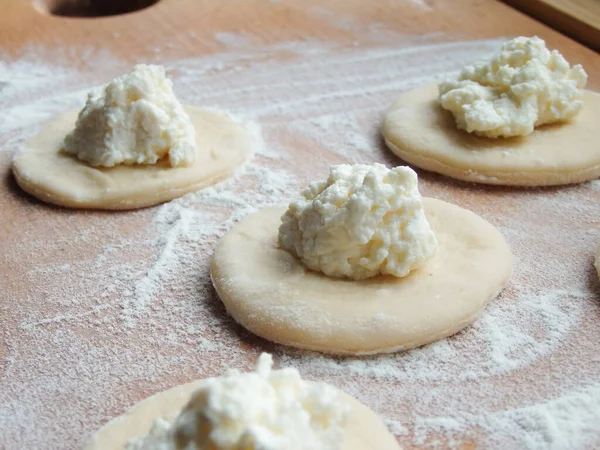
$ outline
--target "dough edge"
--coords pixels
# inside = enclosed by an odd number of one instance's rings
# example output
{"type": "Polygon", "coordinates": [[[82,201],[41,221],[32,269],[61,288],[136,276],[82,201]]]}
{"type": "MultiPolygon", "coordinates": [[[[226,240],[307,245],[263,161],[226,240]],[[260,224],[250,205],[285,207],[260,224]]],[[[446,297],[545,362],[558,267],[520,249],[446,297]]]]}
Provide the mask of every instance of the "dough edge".
{"type": "Polygon", "coordinates": [[[576,184],[600,178],[600,165],[593,166],[585,170],[568,173],[564,173],[537,171],[535,176],[531,176],[532,172],[501,171],[495,172],[467,169],[462,169],[448,165],[434,159],[402,150],[385,136],[384,139],[385,143],[394,154],[407,163],[421,169],[429,171],[462,181],[499,186],[527,187],[532,188],[576,184]]]}
{"type": "MultiPolygon", "coordinates": [[[[349,356],[366,357],[378,355],[387,354],[410,350],[427,345],[451,336],[455,334],[475,322],[485,307],[503,291],[504,287],[502,287],[479,309],[463,321],[447,328],[440,332],[433,335],[428,339],[420,339],[402,344],[371,350],[353,350],[337,348],[333,349],[319,345],[314,346],[297,340],[277,340],[271,337],[265,337],[260,330],[257,332],[255,327],[247,324],[245,320],[238,320],[237,314],[233,313],[226,307],[228,314],[233,318],[236,323],[252,333],[264,339],[277,344],[305,350],[318,352],[335,356],[349,356]]],[[[223,298],[217,287],[211,273],[211,280],[219,297],[223,298]]]]}

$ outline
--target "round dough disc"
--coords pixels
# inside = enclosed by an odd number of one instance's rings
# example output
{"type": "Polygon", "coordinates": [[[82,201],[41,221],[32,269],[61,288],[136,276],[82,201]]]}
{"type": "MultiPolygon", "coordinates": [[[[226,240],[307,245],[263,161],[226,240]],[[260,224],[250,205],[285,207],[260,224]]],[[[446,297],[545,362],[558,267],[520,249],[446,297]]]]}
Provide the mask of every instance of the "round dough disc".
{"type": "Polygon", "coordinates": [[[153,165],[121,165],[110,168],[94,167],[61,150],[62,139],[74,126],[78,112],[72,111],[64,114],[47,124],[40,133],[25,143],[24,147],[14,155],[12,170],[22,189],[43,201],[67,207],[118,210],[142,208],[162,203],[213,184],[231,175],[235,169],[249,157],[256,145],[256,138],[243,126],[222,113],[189,106],[184,108],[189,115],[196,130],[198,151],[195,163],[187,167],[171,167],[165,160],[153,165]]]}
{"type": "Polygon", "coordinates": [[[334,279],[306,269],[300,261],[287,252],[277,247],[278,227],[285,208],[269,208],[251,215],[231,229],[219,243],[211,263],[211,275],[215,289],[232,317],[251,332],[277,343],[334,354],[371,354],[404,350],[429,343],[453,334],[474,321],[486,304],[498,294],[507,283],[512,270],[510,250],[500,232],[482,218],[457,206],[439,200],[424,198],[425,211],[440,245],[437,252],[423,267],[402,278],[384,276],[358,281],[334,279]]]}
{"type": "Polygon", "coordinates": [[[398,156],[414,166],[462,180],[488,184],[526,186],[561,185],[586,181],[600,177],[600,146],[597,139],[598,117],[600,113],[600,94],[584,90],[584,108],[571,122],[548,125],[537,128],[531,135],[521,137],[490,139],[477,136],[457,129],[453,115],[439,106],[437,85],[428,85],[402,94],[384,115],[382,129],[387,146],[398,156]]]}
{"type": "MultiPolygon", "coordinates": [[[[172,422],[189,399],[193,392],[199,388],[204,380],[199,380],[194,382],[178,386],[150,397],[133,406],[127,413],[112,420],[97,431],[86,445],[83,450],[122,450],[130,439],[136,438],[148,433],[154,420],[159,417],[172,422]]],[[[340,391],[341,398],[350,405],[351,409],[341,450],[400,450],[399,445],[396,440],[373,411],[352,397],[340,391]]]]}

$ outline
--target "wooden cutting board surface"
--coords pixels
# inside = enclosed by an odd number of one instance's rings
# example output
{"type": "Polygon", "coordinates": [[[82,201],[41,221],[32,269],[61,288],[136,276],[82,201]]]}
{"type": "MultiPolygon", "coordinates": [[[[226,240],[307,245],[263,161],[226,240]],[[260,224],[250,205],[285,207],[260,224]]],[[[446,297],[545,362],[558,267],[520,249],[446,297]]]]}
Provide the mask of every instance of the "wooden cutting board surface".
{"type": "Polygon", "coordinates": [[[600,52],[600,2],[593,0],[505,0],[505,2],[530,15],[534,18],[561,32],[596,51],[600,52]]]}
{"type": "Polygon", "coordinates": [[[345,162],[400,163],[383,147],[378,132],[379,115],[399,91],[433,79],[497,48],[500,38],[539,35],[573,63],[582,63],[589,75],[588,89],[600,90],[600,56],[500,2],[485,0],[328,1],[256,0],[164,0],[138,12],[99,18],[56,17],[48,10],[70,8],[57,0],[0,0],[0,168],[3,173],[0,194],[0,448],[77,448],[93,430],[147,395],[190,380],[220,374],[227,365],[248,369],[261,351],[273,352],[278,362],[298,365],[307,378],[327,380],[356,396],[383,416],[405,448],[437,447],[485,448],[503,441],[506,447],[591,448],[600,446],[599,407],[597,342],[600,338],[598,282],[591,263],[598,239],[600,189],[594,182],[572,187],[527,190],[476,186],[419,171],[422,192],[470,208],[500,228],[515,251],[514,280],[475,326],[441,343],[405,354],[365,359],[331,358],[275,346],[252,336],[228,320],[207,279],[207,262],[220,235],[253,207],[287,200],[310,181],[326,176],[329,164],[345,162]],[[262,127],[265,148],[239,177],[225,187],[163,207],[123,213],[72,211],[45,205],[20,192],[9,172],[11,154],[54,113],[81,105],[84,91],[124,72],[135,62],[160,63],[168,68],[183,102],[227,110],[262,127]]]}

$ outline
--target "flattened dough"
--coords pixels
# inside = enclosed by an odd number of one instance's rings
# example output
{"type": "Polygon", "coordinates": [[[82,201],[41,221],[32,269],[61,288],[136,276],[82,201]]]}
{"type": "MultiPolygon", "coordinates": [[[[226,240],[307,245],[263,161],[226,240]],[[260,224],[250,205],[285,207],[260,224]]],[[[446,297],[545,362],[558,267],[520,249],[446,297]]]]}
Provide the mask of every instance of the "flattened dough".
{"type": "Polygon", "coordinates": [[[22,189],[43,201],[66,207],[118,210],[142,208],[162,203],[213,184],[231,175],[235,169],[249,157],[257,145],[256,137],[243,126],[222,113],[189,106],[184,107],[196,129],[198,151],[195,163],[188,167],[171,167],[166,160],[154,165],[121,165],[110,168],[94,167],[61,150],[62,139],[74,126],[78,111],[72,111],[64,114],[47,124],[40,133],[25,143],[23,149],[15,154],[12,169],[18,183],[22,189]]]}
{"type": "Polygon", "coordinates": [[[459,179],[487,184],[529,186],[559,185],[583,182],[600,177],[600,142],[597,137],[598,119],[600,115],[600,94],[589,91],[584,91],[584,108],[571,122],[542,126],[526,137],[490,139],[475,136],[457,128],[452,114],[439,106],[437,85],[428,85],[402,94],[384,115],[382,129],[387,146],[398,156],[411,165],[459,179]]]}
{"type": "MultiPolygon", "coordinates": [[[[148,433],[154,420],[160,417],[172,422],[179,412],[185,405],[193,392],[201,386],[203,379],[194,382],[178,386],[150,397],[133,406],[127,413],[112,420],[95,433],[83,450],[121,450],[129,440],[148,433]]],[[[399,450],[400,448],[396,440],[372,410],[345,393],[340,392],[342,399],[348,403],[352,408],[347,425],[342,450],[399,450]]]]}
{"type": "Polygon", "coordinates": [[[211,263],[211,276],[217,292],[232,317],[251,332],[277,343],[334,354],[371,354],[404,350],[429,343],[453,334],[474,321],[486,304],[500,292],[509,279],[512,268],[510,251],[502,235],[488,222],[471,212],[440,200],[424,198],[425,211],[439,242],[437,253],[423,267],[402,278],[387,276],[358,281],[334,279],[307,269],[289,253],[277,247],[278,226],[285,207],[269,208],[251,215],[231,229],[219,243],[211,263]]]}

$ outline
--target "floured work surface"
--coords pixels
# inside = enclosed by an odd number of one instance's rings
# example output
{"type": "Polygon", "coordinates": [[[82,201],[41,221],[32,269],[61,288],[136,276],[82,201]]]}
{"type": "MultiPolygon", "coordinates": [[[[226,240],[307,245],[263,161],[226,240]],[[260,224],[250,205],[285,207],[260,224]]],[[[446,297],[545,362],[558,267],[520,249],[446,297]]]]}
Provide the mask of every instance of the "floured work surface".
{"type": "Polygon", "coordinates": [[[88,21],[54,19],[32,10],[28,2],[10,0],[0,22],[5,53],[0,64],[0,165],[4,177],[0,195],[0,262],[1,319],[0,368],[0,448],[77,449],[91,432],[147,395],[193,380],[219,374],[228,366],[249,370],[261,350],[274,352],[279,365],[296,364],[307,379],[322,379],[350,393],[379,413],[404,447],[594,448],[600,445],[600,391],[597,343],[600,339],[600,295],[593,259],[600,235],[600,181],[570,187],[528,190],[470,185],[420,171],[422,193],[472,210],[502,230],[515,255],[515,271],[510,285],[473,326],[444,341],[406,353],[362,359],[329,357],[272,345],[245,332],[228,319],[209,282],[208,260],[219,237],[236,221],[260,207],[286,202],[311,180],[325,178],[329,164],[344,162],[400,162],[383,146],[378,129],[380,116],[398,92],[435,81],[437,76],[497,50],[500,36],[539,35],[574,63],[582,62],[590,76],[589,89],[600,91],[600,57],[499,3],[467,1],[450,2],[398,1],[392,11],[360,1],[312,2],[202,2],[211,21],[197,22],[198,1],[164,0],[156,6],[127,16],[88,21]],[[87,90],[129,70],[138,61],[166,64],[182,103],[225,110],[262,128],[265,147],[234,179],[159,207],[124,213],[73,211],[46,206],[21,193],[9,174],[10,154],[54,115],[83,105],[87,90]]]}

